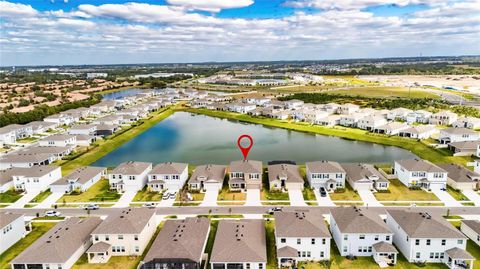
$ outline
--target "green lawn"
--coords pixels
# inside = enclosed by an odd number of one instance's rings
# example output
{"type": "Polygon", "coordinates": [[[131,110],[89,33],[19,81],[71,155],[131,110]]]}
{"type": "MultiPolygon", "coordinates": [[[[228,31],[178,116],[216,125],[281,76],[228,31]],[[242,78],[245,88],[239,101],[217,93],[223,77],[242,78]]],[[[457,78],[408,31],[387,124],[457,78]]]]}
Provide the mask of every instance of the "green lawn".
{"type": "Polygon", "coordinates": [[[404,98],[426,98],[439,99],[439,96],[428,91],[424,89],[412,89],[401,87],[355,87],[355,88],[326,91],[325,93],[330,94],[334,94],[354,96],[370,97],[377,98],[381,97],[388,98],[393,98],[397,97],[404,98]]]}
{"type": "Polygon", "coordinates": [[[402,183],[397,179],[390,180],[389,192],[378,192],[374,193],[377,200],[384,201],[439,201],[438,197],[436,197],[433,193],[429,193],[423,190],[411,190],[402,183]]]}
{"type": "Polygon", "coordinates": [[[60,203],[67,202],[65,203],[86,202],[112,202],[116,201],[120,198],[120,194],[114,191],[109,191],[109,184],[107,179],[101,179],[96,183],[92,186],[85,192],[77,194],[66,194],[59,199],[56,203],[60,203]]]}
{"type": "Polygon", "coordinates": [[[17,143],[30,143],[38,140],[38,138],[34,137],[27,137],[25,138],[19,139],[18,138],[17,143]]]}
{"type": "Polygon", "coordinates": [[[262,189],[260,195],[260,199],[263,200],[277,200],[288,201],[289,199],[289,197],[288,192],[274,191],[270,191],[266,189],[262,189]]]}
{"type": "Polygon", "coordinates": [[[79,167],[89,165],[117,148],[121,145],[127,142],[136,136],[147,130],[155,125],[159,122],[171,115],[174,111],[170,108],[165,108],[153,113],[152,113],[148,119],[142,120],[139,124],[134,127],[130,128],[127,132],[122,133],[119,135],[114,135],[114,137],[105,139],[98,142],[98,146],[83,154],[74,160],[68,161],[62,164],[62,171],[66,174],[71,171],[79,167]]]}
{"type": "Polygon", "coordinates": [[[304,187],[303,192],[302,190],[303,197],[305,201],[316,201],[316,199],[315,195],[313,191],[310,187],[304,187]]]}
{"type": "Polygon", "coordinates": [[[265,221],[266,234],[267,252],[267,269],[276,269],[278,268],[277,261],[276,250],[275,237],[274,233],[275,225],[273,220],[269,220],[271,221],[265,221]]]}
{"type": "Polygon", "coordinates": [[[471,240],[468,240],[467,243],[467,250],[476,260],[474,263],[474,269],[480,269],[480,247],[471,240]]]}
{"type": "Polygon", "coordinates": [[[48,190],[45,191],[40,193],[29,202],[31,203],[39,203],[45,200],[48,196],[52,194],[52,193],[49,188],[48,190]]]}
{"type": "Polygon", "coordinates": [[[0,194],[0,203],[13,203],[19,199],[20,199],[22,195],[22,192],[17,192],[12,189],[0,194]]]}
{"type": "Polygon", "coordinates": [[[339,190],[337,190],[333,193],[329,193],[329,195],[332,200],[349,201],[361,201],[361,199],[357,192],[354,191],[351,186],[347,183],[346,184],[346,188],[339,190]]]}
{"type": "Polygon", "coordinates": [[[142,202],[157,201],[161,201],[162,199],[162,192],[150,191],[146,188],[148,187],[144,187],[141,191],[137,192],[133,200],[133,202],[142,202]]]}
{"type": "Polygon", "coordinates": [[[222,188],[218,196],[217,201],[245,201],[246,199],[246,193],[240,192],[232,192],[227,189],[229,188],[222,188]]]}
{"type": "Polygon", "coordinates": [[[56,224],[52,222],[44,223],[40,222],[32,223],[32,231],[24,238],[19,241],[3,253],[0,256],[0,269],[11,269],[9,262],[12,260],[24,250],[56,224]]]}
{"type": "Polygon", "coordinates": [[[460,201],[469,201],[469,200],[461,191],[454,189],[451,187],[447,185],[447,190],[448,194],[450,194],[455,200],[460,201]]]}
{"type": "Polygon", "coordinates": [[[340,127],[332,128],[304,123],[301,122],[297,123],[262,117],[255,117],[236,113],[203,109],[185,108],[176,110],[206,115],[216,117],[233,119],[245,122],[260,124],[267,126],[275,127],[304,132],[335,136],[355,140],[369,142],[386,145],[396,146],[410,151],[421,158],[437,163],[455,163],[463,165],[472,161],[472,157],[455,157],[443,152],[428,146],[427,143],[423,143],[416,140],[394,136],[389,136],[378,134],[374,134],[364,130],[340,127]]]}
{"type": "MultiPolygon", "coordinates": [[[[218,225],[218,220],[212,220],[210,223],[210,231],[205,249],[205,253],[206,253],[210,254],[208,256],[207,267],[205,268],[210,268],[210,255],[212,251],[218,225]]],[[[206,267],[201,267],[204,268],[206,267]]]]}

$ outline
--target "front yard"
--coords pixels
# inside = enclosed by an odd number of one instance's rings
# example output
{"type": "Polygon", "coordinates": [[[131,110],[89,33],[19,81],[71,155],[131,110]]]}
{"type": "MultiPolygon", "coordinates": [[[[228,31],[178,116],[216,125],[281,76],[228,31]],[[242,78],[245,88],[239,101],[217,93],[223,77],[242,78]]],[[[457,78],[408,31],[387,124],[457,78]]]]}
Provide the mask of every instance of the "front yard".
{"type": "Polygon", "coordinates": [[[246,199],[246,193],[242,192],[233,192],[228,190],[228,188],[222,188],[218,196],[217,201],[245,201],[246,199]]]}
{"type": "Polygon", "coordinates": [[[378,192],[374,193],[375,197],[380,201],[439,201],[438,197],[437,197],[432,193],[427,192],[423,190],[412,190],[407,187],[397,179],[390,180],[389,191],[385,192],[378,192]]]}
{"type": "Polygon", "coordinates": [[[9,262],[12,260],[24,250],[40,237],[53,227],[57,223],[51,222],[33,222],[32,225],[32,231],[26,236],[0,255],[0,269],[11,269],[9,262]]]}
{"type": "Polygon", "coordinates": [[[49,196],[53,193],[49,189],[45,191],[40,193],[29,202],[31,203],[39,203],[43,201],[49,196]]]}
{"type": "Polygon", "coordinates": [[[346,188],[339,190],[329,194],[329,195],[332,200],[343,201],[361,201],[361,199],[357,192],[354,191],[351,186],[347,183],[346,184],[346,188]]]}
{"type": "Polygon", "coordinates": [[[157,201],[161,201],[162,199],[162,194],[161,192],[153,191],[149,191],[146,186],[140,192],[139,190],[133,199],[133,202],[144,202],[157,201]]]}
{"type": "Polygon", "coordinates": [[[0,194],[0,203],[13,203],[19,199],[21,198],[22,194],[22,192],[20,192],[16,191],[12,189],[0,194]]]}
{"type": "Polygon", "coordinates": [[[61,203],[90,202],[114,202],[118,200],[121,195],[114,191],[109,191],[109,182],[105,179],[100,180],[92,186],[85,192],[77,194],[66,194],[59,199],[56,203],[61,203]]]}
{"type": "Polygon", "coordinates": [[[451,188],[453,187],[447,186],[447,193],[451,195],[455,200],[460,201],[469,201],[469,200],[461,191],[451,188]]]}

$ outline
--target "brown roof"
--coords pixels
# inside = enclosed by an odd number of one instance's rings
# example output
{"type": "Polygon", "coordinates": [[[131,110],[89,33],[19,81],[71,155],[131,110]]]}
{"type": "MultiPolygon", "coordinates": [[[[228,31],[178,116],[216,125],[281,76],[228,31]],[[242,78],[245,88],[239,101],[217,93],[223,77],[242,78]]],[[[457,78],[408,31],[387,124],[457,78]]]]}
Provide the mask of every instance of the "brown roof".
{"type": "Polygon", "coordinates": [[[69,260],[74,253],[86,242],[89,242],[91,233],[101,222],[100,218],[93,217],[84,219],[73,217],[57,224],[41,237],[38,239],[14,259],[10,264],[36,264],[51,263],[62,264],[69,260]]]}
{"type": "Polygon", "coordinates": [[[442,218],[434,216],[430,216],[429,214],[421,212],[416,212],[404,210],[387,210],[387,212],[398,224],[407,234],[410,238],[466,238],[463,234],[454,227],[447,221],[442,218]]]}
{"type": "Polygon", "coordinates": [[[367,209],[362,208],[362,209],[354,207],[338,207],[330,210],[331,216],[335,221],[341,233],[388,233],[388,234],[392,233],[387,226],[379,216],[371,212],[367,209]]]}
{"type": "Polygon", "coordinates": [[[458,142],[454,142],[447,144],[451,147],[453,147],[462,150],[476,150],[480,144],[480,141],[460,141],[458,142]]]}
{"type": "Polygon", "coordinates": [[[288,212],[289,211],[277,212],[275,214],[275,230],[276,236],[281,237],[314,237],[331,238],[330,234],[322,216],[322,215],[313,213],[308,210],[299,210],[288,212]]]}
{"type": "Polygon", "coordinates": [[[152,170],[148,173],[151,174],[181,174],[184,170],[188,168],[188,164],[184,163],[164,162],[166,163],[160,163],[154,166],[152,170]]]}
{"type": "Polygon", "coordinates": [[[267,262],[266,243],[266,234],[263,220],[251,219],[244,219],[242,220],[220,220],[219,223],[211,255],[211,262],[217,262],[221,263],[226,262],[267,262]]]}
{"type": "Polygon", "coordinates": [[[467,134],[471,135],[476,134],[478,133],[470,129],[464,128],[445,128],[447,129],[443,129],[440,131],[446,133],[451,134],[455,134],[460,135],[467,134]]]}
{"type": "Polygon", "coordinates": [[[4,171],[2,171],[0,175],[3,177],[3,175],[10,176],[10,178],[13,176],[35,177],[41,177],[50,173],[58,169],[62,169],[58,166],[48,165],[37,165],[30,167],[26,168],[22,167],[16,167],[10,168],[4,171]]]}
{"type": "Polygon", "coordinates": [[[147,170],[152,164],[153,163],[146,162],[128,161],[130,162],[125,162],[118,165],[115,169],[111,171],[111,174],[136,175],[142,174],[145,170],[147,170]]]}
{"type": "Polygon", "coordinates": [[[387,180],[373,165],[369,164],[364,164],[344,163],[346,164],[341,164],[347,174],[347,179],[354,182],[364,179],[367,179],[373,181],[387,181],[387,180]]]}
{"type": "Polygon", "coordinates": [[[148,208],[128,208],[130,209],[125,209],[118,213],[110,214],[91,234],[140,234],[147,225],[150,220],[155,214],[155,210],[148,208]]]}
{"type": "Polygon", "coordinates": [[[25,215],[21,214],[19,214],[7,212],[1,212],[0,215],[0,228],[2,228],[6,226],[19,218],[21,218],[25,215]]]}
{"type": "Polygon", "coordinates": [[[210,221],[206,218],[187,218],[183,220],[167,220],[152,245],[144,259],[144,262],[161,259],[184,259],[195,262],[200,262],[208,236],[210,227],[210,221]]]}
{"type": "Polygon", "coordinates": [[[261,174],[262,172],[263,166],[261,161],[249,160],[241,160],[237,161],[232,161],[230,164],[230,172],[234,172],[253,173],[257,173],[261,174]]]}
{"type": "Polygon", "coordinates": [[[464,167],[456,164],[439,164],[438,166],[448,172],[448,177],[454,181],[457,182],[471,182],[478,181],[480,177],[480,174],[479,174],[464,167]]]}
{"type": "Polygon", "coordinates": [[[372,246],[375,251],[375,252],[386,253],[398,253],[397,249],[391,244],[383,241],[373,244],[372,246]]]}
{"type": "Polygon", "coordinates": [[[300,175],[300,171],[298,166],[297,165],[287,164],[277,164],[273,165],[269,165],[268,168],[268,174],[269,182],[283,178],[286,178],[287,182],[302,183],[304,183],[303,177],[300,175]]]}
{"type": "Polygon", "coordinates": [[[189,180],[189,183],[195,183],[199,182],[199,178],[204,177],[206,182],[211,181],[223,182],[226,172],[226,166],[222,165],[217,165],[207,164],[209,165],[205,165],[197,166],[193,172],[189,180]]]}
{"type": "Polygon", "coordinates": [[[105,242],[98,242],[94,244],[85,252],[90,253],[104,253],[110,249],[111,247],[111,245],[105,242]]]}
{"type": "Polygon", "coordinates": [[[327,161],[316,161],[314,162],[308,162],[306,163],[306,167],[308,167],[308,170],[313,173],[346,173],[342,166],[337,162],[327,161]]]}
{"type": "Polygon", "coordinates": [[[395,161],[407,170],[410,171],[415,171],[436,172],[446,172],[445,170],[430,162],[422,159],[403,159],[405,160],[401,160],[395,161]]]}
{"type": "Polygon", "coordinates": [[[453,259],[470,260],[475,260],[475,258],[469,253],[466,250],[456,247],[451,249],[446,250],[446,254],[453,259]]]}
{"type": "Polygon", "coordinates": [[[68,175],[67,175],[52,183],[52,185],[64,185],[68,183],[68,181],[75,181],[81,184],[83,184],[87,182],[92,179],[92,178],[105,171],[107,169],[104,167],[96,167],[87,166],[83,167],[80,167],[76,169],[68,175]]]}
{"type": "Polygon", "coordinates": [[[298,250],[292,247],[288,246],[285,246],[277,250],[277,255],[278,257],[287,258],[297,258],[298,256],[298,250]]]}

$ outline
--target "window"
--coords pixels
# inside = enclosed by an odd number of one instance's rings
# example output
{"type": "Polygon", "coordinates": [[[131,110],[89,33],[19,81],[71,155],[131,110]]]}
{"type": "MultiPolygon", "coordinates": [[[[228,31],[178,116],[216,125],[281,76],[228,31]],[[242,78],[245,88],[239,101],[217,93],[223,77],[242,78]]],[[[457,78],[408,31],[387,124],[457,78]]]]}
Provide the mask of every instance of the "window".
{"type": "Polygon", "coordinates": [[[135,246],[134,248],[135,252],[139,252],[140,251],[139,246],[135,246]]]}
{"type": "Polygon", "coordinates": [[[282,243],[286,243],[286,238],[281,238],[280,241],[282,243]]]}
{"type": "Polygon", "coordinates": [[[441,244],[443,246],[447,245],[446,244],[446,240],[444,239],[442,239],[441,244]]]}
{"type": "Polygon", "coordinates": [[[420,257],[420,252],[416,252],[416,256],[415,256],[418,260],[420,257]]]}
{"type": "Polygon", "coordinates": [[[246,269],[250,269],[250,263],[246,263],[246,269]]]}
{"type": "Polygon", "coordinates": [[[359,239],[365,239],[365,235],[359,235],[359,239]]]}
{"type": "Polygon", "coordinates": [[[299,238],[297,238],[297,244],[301,244],[301,239],[299,238]]]}
{"type": "Polygon", "coordinates": [[[306,252],[306,257],[310,258],[311,256],[311,252],[309,251],[306,252]]]}
{"type": "Polygon", "coordinates": [[[427,246],[431,245],[431,240],[429,239],[426,240],[426,245],[429,245],[427,246]]]}
{"type": "Polygon", "coordinates": [[[45,269],[50,269],[50,265],[48,264],[46,264],[45,267],[45,269]]]}
{"type": "Polygon", "coordinates": [[[322,259],[325,255],[324,256],[324,251],[322,251],[320,252],[320,256],[322,259]]]}
{"type": "Polygon", "coordinates": [[[375,235],[374,240],[377,241],[379,240],[379,235],[375,235]]]}
{"type": "Polygon", "coordinates": [[[264,264],[260,263],[258,268],[261,269],[263,269],[263,265],[264,264]]]}
{"type": "Polygon", "coordinates": [[[58,264],[57,267],[58,269],[62,269],[62,264],[58,264]]]}
{"type": "Polygon", "coordinates": [[[460,238],[457,242],[457,244],[462,245],[463,244],[463,240],[461,239],[460,238]]]}
{"type": "Polygon", "coordinates": [[[311,240],[311,244],[314,245],[315,243],[315,238],[312,238],[311,240]]]}
{"type": "Polygon", "coordinates": [[[99,236],[97,235],[95,235],[94,238],[95,241],[98,241],[99,240],[99,236]]]}
{"type": "Polygon", "coordinates": [[[434,253],[432,252],[431,251],[429,256],[431,260],[432,259],[434,258],[434,253]]]}
{"type": "Polygon", "coordinates": [[[105,240],[108,241],[109,241],[109,235],[105,235],[105,240]]]}
{"type": "Polygon", "coordinates": [[[134,240],[137,241],[138,241],[138,235],[134,235],[134,240]]]}
{"type": "Polygon", "coordinates": [[[119,240],[123,240],[123,235],[120,235],[119,233],[118,238],[119,240]]]}
{"type": "Polygon", "coordinates": [[[325,245],[326,243],[326,239],[324,238],[322,238],[322,244],[325,245]]]}
{"type": "Polygon", "coordinates": [[[348,250],[348,247],[346,246],[343,247],[343,251],[345,254],[348,250]]]}
{"type": "Polygon", "coordinates": [[[390,235],[387,235],[386,238],[387,241],[391,240],[390,239],[390,235]]]}
{"type": "Polygon", "coordinates": [[[344,239],[343,237],[344,240],[348,240],[348,235],[344,235],[344,239]]]}

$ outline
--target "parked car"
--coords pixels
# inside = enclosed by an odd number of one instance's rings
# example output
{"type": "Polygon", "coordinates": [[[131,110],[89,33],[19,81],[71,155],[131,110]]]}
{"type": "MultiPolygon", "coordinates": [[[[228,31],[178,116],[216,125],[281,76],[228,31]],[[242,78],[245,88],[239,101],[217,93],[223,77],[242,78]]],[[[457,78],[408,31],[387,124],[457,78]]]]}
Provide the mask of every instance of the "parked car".
{"type": "Polygon", "coordinates": [[[143,207],[154,208],[156,205],[156,203],[150,202],[143,204],[143,207]]]}
{"type": "Polygon", "coordinates": [[[324,187],[320,187],[319,192],[320,192],[320,196],[322,197],[326,197],[327,195],[326,189],[324,187]]]}
{"type": "Polygon", "coordinates": [[[52,210],[48,211],[45,214],[46,217],[58,217],[62,214],[58,211],[52,210]]]}
{"type": "Polygon", "coordinates": [[[275,213],[273,212],[278,212],[282,211],[282,208],[280,207],[272,207],[274,208],[270,208],[268,211],[268,214],[272,214],[271,215],[275,213]]]}
{"type": "Polygon", "coordinates": [[[98,210],[100,207],[96,204],[90,204],[83,207],[85,208],[83,209],[88,210],[98,210]]]}

